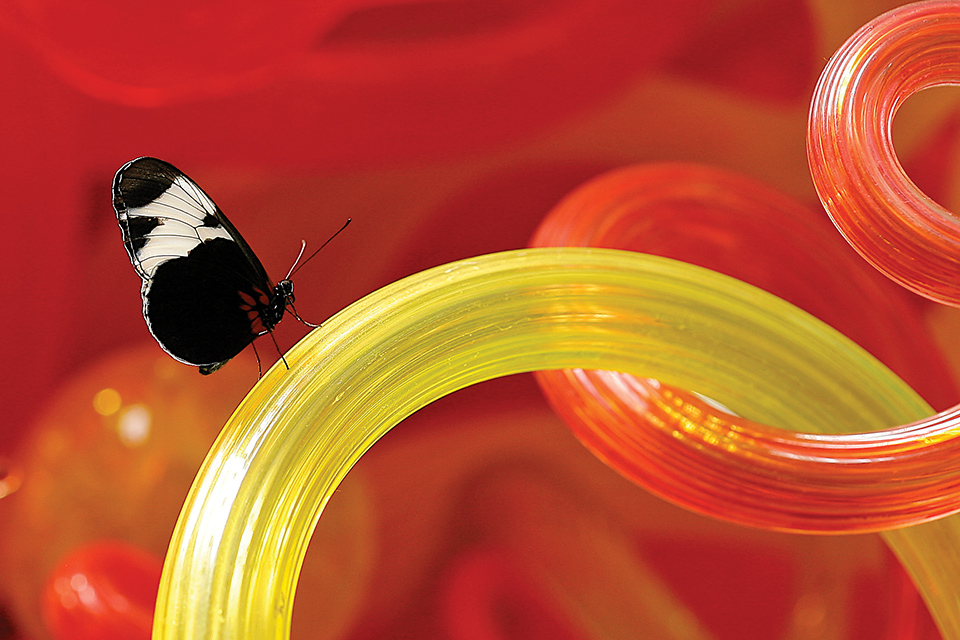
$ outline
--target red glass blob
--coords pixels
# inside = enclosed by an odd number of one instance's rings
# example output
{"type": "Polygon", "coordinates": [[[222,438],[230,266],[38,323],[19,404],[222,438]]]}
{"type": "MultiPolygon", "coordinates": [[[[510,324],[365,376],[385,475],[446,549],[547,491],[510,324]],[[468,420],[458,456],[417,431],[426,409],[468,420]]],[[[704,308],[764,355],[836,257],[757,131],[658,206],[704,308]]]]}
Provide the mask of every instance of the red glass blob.
{"type": "Polygon", "coordinates": [[[48,578],[43,594],[43,616],[49,631],[57,640],[126,640],[149,639],[151,635],[153,615],[162,567],[162,559],[128,543],[113,541],[99,541],[78,548],[66,557],[48,578]]]}

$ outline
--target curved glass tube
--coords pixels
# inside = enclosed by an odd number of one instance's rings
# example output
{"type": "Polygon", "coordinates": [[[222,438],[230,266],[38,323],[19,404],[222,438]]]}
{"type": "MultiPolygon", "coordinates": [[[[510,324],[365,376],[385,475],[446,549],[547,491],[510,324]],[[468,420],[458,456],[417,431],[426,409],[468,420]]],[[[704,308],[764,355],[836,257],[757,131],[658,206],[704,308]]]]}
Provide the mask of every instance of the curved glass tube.
{"type": "Polygon", "coordinates": [[[907,177],[896,156],[891,134],[891,122],[898,109],[912,94],[929,87],[960,83],[960,2],[935,0],[906,5],[884,14],[858,31],[835,53],[822,74],[811,105],[807,137],[809,162],[814,184],[827,211],[848,241],[876,268],[905,287],[931,299],[960,307],[960,221],[950,212],[929,198],[907,177]]]}
{"type": "MultiPolygon", "coordinates": [[[[394,425],[427,403],[464,386],[516,372],[577,367],[618,370],[704,393],[752,419],[807,431],[864,431],[879,425],[906,424],[930,413],[929,407],[905,384],[867,353],[821,322],[770,294],[715,272],[667,259],[611,249],[531,249],[490,255],[441,266],[396,282],[350,306],[313,332],[285,356],[291,369],[273,368],[244,400],[211,450],[187,498],[168,550],[156,611],[154,638],[288,638],[295,585],[307,544],[327,500],[358,458],[394,425]]],[[[951,552],[960,540],[960,518],[947,518],[885,535],[923,589],[943,628],[960,632],[952,587],[960,582],[960,556],[951,552]]],[[[737,431],[702,442],[718,454],[750,445],[737,431]]],[[[952,431],[930,431],[930,439],[954,440],[952,431]]],[[[677,429],[674,438],[697,438],[702,433],[677,429]]],[[[841,512],[850,501],[838,494],[837,509],[841,512]]],[[[828,447],[834,438],[809,436],[828,447]]],[[[693,471],[678,465],[674,474],[693,471]]]]}
{"type": "MultiPolygon", "coordinates": [[[[680,505],[714,517],[762,528],[819,533],[876,531],[925,521],[960,510],[960,494],[945,464],[958,454],[954,441],[928,446],[959,412],[954,410],[922,425],[863,434],[827,437],[776,429],[719,410],[695,394],[618,372],[578,370],[537,372],[536,377],[555,410],[588,448],[627,478],[680,505]],[[739,446],[728,447],[733,433],[739,446]],[[677,438],[677,431],[692,437],[677,438]]],[[[896,370],[907,373],[919,388],[939,388],[947,374],[915,311],[901,293],[850,251],[828,222],[769,187],[724,170],[689,164],[629,166],[593,179],[570,194],[546,217],[531,242],[535,246],[595,246],[661,253],[722,271],[779,295],[839,327],[896,370]]]]}

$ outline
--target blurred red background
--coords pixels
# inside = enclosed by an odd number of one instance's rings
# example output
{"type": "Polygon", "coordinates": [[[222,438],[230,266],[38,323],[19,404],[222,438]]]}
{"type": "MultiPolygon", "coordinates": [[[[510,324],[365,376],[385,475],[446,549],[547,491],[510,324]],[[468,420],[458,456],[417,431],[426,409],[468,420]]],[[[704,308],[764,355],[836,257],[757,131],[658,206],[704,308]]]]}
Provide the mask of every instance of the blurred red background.
{"type": "MultiPolygon", "coordinates": [[[[123,162],[144,154],[166,158],[201,183],[242,232],[275,278],[290,267],[302,237],[315,246],[351,216],[350,229],[297,275],[297,302],[300,315],[316,323],[377,287],[424,268],[476,254],[523,247],[546,212],[572,188],[607,169],[640,162],[693,161],[740,172],[818,208],[806,165],[804,138],[809,96],[825,60],[859,25],[900,3],[854,0],[826,3],[801,0],[497,0],[202,2],[136,3],[15,0],[0,8],[3,145],[0,265],[15,291],[7,292],[9,325],[0,343],[4,369],[0,454],[23,471],[23,487],[0,504],[0,638],[85,637],[44,617],[43,600],[66,556],[97,540],[124,541],[160,558],[188,482],[229,410],[257,380],[249,357],[206,379],[168,359],[150,338],[140,312],[139,282],[126,257],[110,204],[111,176],[123,162]],[[152,439],[134,446],[115,442],[123,410],[95,414],[90,399],[105,388],[117,389],[124,405],[152,407],[152,439]],[[161,443],[153,433],[177,433],[161,443]]],[[[901,614],[914,598],[878,537],[809,538],[741,529],[700,518],[651,498],[596,461],[559,425],[528,376],[516,376],[457,393],[402,424],[362,461],[325,513],[315,540],[317,564],[304,570],[294,623],[294,638],[473,638],[544,637],[883,638],[926,620],[901,614]]],[[[937,89],[909,100],[894,128],[901,159],[916,182],[946,207],[957,207],[958,95],[937,89]]],[[[956,312],[913,300],[948,364],[960,363],[956,312]]],[[[302,337],[304,328],[288,320],[276,333],[283,349],[302,337]]]]}

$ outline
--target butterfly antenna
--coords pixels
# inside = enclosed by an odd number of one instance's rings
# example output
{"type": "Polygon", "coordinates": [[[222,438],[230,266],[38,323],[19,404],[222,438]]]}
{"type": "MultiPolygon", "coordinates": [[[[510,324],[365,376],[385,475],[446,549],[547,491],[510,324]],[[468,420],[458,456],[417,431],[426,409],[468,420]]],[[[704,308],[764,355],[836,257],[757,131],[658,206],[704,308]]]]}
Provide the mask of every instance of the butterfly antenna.
{"type": "Polygon", "coordinates": [[[301,248],[296,259],[288,272],[283,280],[289,280],[293,272],[300,260],[305,250],[306,246],[306,241],[301,239],[301,248]]]}
{"type": "Polygon", "coordinates": [[[315,251],[298,266],[298,264],[305,248],[306,242],[302,240],[302,246],[300,254],[288,273],[285,279],[290,279],[298,270],[304,266],[349,225],[352,219],[348,218],[342,227],[337,231],[328,239],[315,251]]]}

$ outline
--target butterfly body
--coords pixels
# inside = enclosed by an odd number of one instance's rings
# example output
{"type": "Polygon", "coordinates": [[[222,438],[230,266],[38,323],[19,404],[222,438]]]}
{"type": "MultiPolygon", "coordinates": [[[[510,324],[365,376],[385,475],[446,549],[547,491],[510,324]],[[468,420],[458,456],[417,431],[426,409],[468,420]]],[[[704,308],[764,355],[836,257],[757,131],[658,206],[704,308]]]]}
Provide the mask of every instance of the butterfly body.
{"type": "Polygon", "coordinates": [[[143,313],[150,331],[164,350],[179,361],[199,367],[202,374],[212,373],[249,345],[257,337],[273,330],[294,300],[292,280],[285,279],[274,285],[257,257],[212,199],[195,183],[169,163],[145,156],[129,162],[117,172],[113,185],[113,202],[126,250],[135,269],[142,279],[143,313]]]}

